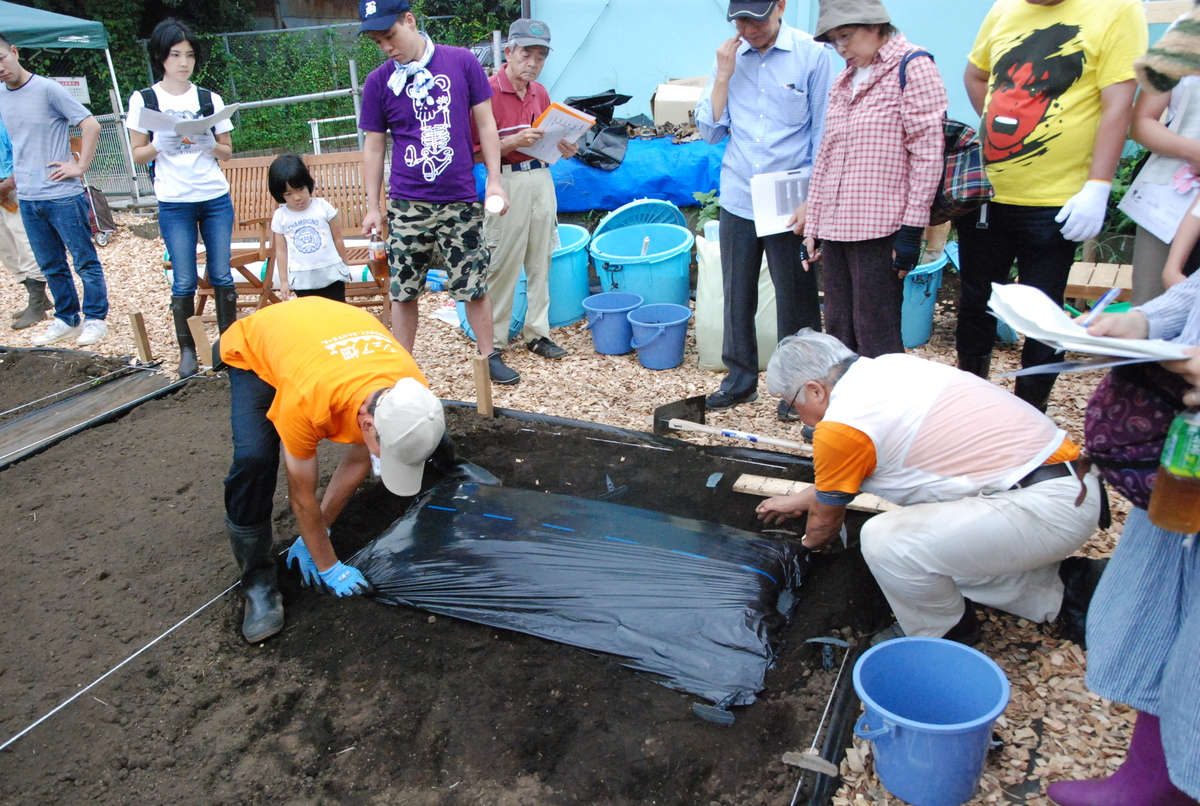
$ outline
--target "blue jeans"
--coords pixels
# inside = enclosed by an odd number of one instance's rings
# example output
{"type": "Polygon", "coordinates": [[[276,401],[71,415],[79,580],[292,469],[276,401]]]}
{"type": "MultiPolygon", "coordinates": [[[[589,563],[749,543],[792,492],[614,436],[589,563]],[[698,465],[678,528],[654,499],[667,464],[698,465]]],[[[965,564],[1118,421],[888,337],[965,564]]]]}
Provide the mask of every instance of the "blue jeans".
{"type": "Polygon", "coordinates": [[[281,441],[273,424],[266,416],[275,396],[275,389],[264,381],[253,371],[230,367],[232,437],[234,448],[233,462],[225,482],[225,502],[227,518],[236,525],[249,527],[270,522],[278,472],[281,441]]]}
{"type": "MultiPolygon", "coordinates": [[[[1068,275],[1073,264],[1077,244],[1064,238],[1060,232],[1062,225],[1054,220],[1061,207],[1028,207],[991,202],[987,205],[988,225],[984,230],[977,227],[981,212],[976,211],[959,219],[956,225],[959,240],[961,293],[957,321],[957,351],[960,356],[979,357],[991,354],[996,336],[996,319],[987,310],[992,283],[1008,284],[1014,260],[1017,266],[1017,281],[1040,289],[1059,305],[1063,304],[1068,275]]],[[[1022,355],[1022,367],[1036,366],[1060,360],[1054,348],[1034,339],[1025,339],[1022,355]]]]}
{"type": "Polygon", "coordinates": [[[86,319],[104,320],[108,312],[107,291],[102,267],[92,241],[92,234],[88,216],[89,205],[83,193],[72,197],[48,200],[20,200],[20,210],[28,238],[36,260],[41,268],[55,303],[55,317],[73,327],[80,324],[80,311],[86,319]],[[83,286],[82,310],[67,259],[68,249],[83,286]]]}
{"type": "Polygon", "coordinates": [[[206,278],[213,287],[230,287],[234,284],[230,269],[231,237],[234,221],[234,210],[230,195],[226,193],[218,198],[201,202],[159,202],[159,226],[171,260],[173,275],[172,296],[193,296],[197,288],[197,271],[196,252],[199,232],[206,247],[206,278]]]}

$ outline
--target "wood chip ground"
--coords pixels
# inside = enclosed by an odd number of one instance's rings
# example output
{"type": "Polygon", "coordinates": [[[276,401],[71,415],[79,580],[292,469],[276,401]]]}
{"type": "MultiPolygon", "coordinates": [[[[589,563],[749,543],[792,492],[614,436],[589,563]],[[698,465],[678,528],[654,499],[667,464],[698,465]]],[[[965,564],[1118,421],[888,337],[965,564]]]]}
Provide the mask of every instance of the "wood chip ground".
{"type": "MultiPolygon", "coordinates": [[[[1044,636],[1038,625],[982,607],[987,619],[980,648],[1004,669],[1012,685],[1011,704],[996,725],[1004,746],[990,755],[977,796],[969,803],[1049,805],[1044,786],[1055,780],[1107,776],[1123,761],[1134,712],[1089,693],[1084,684],[1086,653],[1076,645],[1044,636]]],[[[722,375],[698,369],[694,333],[689,329],[684,364],[674,370],[654,371],[641,368],[636,355],[606,356],[595,353],[583,322],[552,331],[552,338],[571,352],[564,361],[548,362],[517,345],[505,353],[507,363],[522,374],[520,385],[492,388],[496,406],[645,430],[656,405],[716,390],[722,375]]],[[[131,214],[117,214],[119,227],[107,247],[99,250],[109,290],[109,337],[93,350],[110,356],[136,355],[128,314],[139,310],[143,314],[154,354],[172,372],[179,359],[169,312],[170,290],[161,267],[163,241],[136,236],[128,227],[148,220],[131,214]]],[[[460,330],[432,317],[449,299],[443,292],[423,296],[415,356],[436,394],[445,399],[475,400],[470,359],[475,347],[460,330]]],[[[856,740],[841,768],[844,782],[833,802],[837,806],[902,803],[884,790],[874,772],[869,745],[856,740]]],[[[769,396],[761,379],[759,401],[708,415],[708,423],[786,439],[798,439],[798,428],[775,419],[777,400],[769,396]]],[[[1059,377],[1048,413],[1079,442],[1087,399],[1103,374],[1092,372],[1059,377]]],[[[935,361],[953,364],[953,301],[942,294],[930,343],[910,352],[935,361]]],[[[1110,556],[1130,505],[1113,494],[1114,527],[1096,534],[1081,552],[1094,557],[1110,556]]],[[[25,290],[6,275],[0,283],[0,312],[16,311],[25,305],[25,290]]],[[[995,382],[1011,389],[1012,381],[995,377],[1019,365],[1019,345],[999,348],[992,372],[995,382]]],[[[0,342],[24,348],[45,325],[19,331],[9,330],[5,321],[0,342]]],[[[730,444],[731,440],[695,434],[679,435],[695,444],[730,444]]],[[[780,801],[790,801],[790,786],[780,801]]]]}

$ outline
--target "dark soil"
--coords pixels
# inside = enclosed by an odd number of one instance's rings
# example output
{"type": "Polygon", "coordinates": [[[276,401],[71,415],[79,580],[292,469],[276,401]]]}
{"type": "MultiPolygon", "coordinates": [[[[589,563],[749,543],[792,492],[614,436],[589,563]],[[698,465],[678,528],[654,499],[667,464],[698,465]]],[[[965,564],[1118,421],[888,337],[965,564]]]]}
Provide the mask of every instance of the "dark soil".
{"type": "MultiPolygon", "coordinates": [[[[800,775],[779,761],[782,752],[808,747],[833,682],[804,638],[875,628],[883,616],[880,595],[856,550],[814,559],[761,698],[727,728],[700,720],[690,710],[695,697],[667,689],[605,657],[525,635],[358,599],[338,600],[301,589],[294,574],[282,573],[288,627],[263,645],[246,645],[240,636],[241,600],[236,590],[221,596],[237,576],[223,529],[222,481],[229,464],[228,385],[219,379],[199,379],[110,423],[83,432],[0,472],[6,583],[0,591],[0,741],[6,741],[210,601],[217,600],[0,753],[0,803],[7,804],[556,804],[789,804],[800,775]]],[[[755,530],[754,498],[730,491],[739,473],[800,477],[804,469],[747,464],[675,441],[671,452],[638,447],[632,438],[561,426],[479,418],[472,410],[450,409],[447,419],[462,453],[513,486],[593,498],[606,491],[606,477],[630,490],[618,503],[755,530]],[[715,490],[705,486],[712,473],[724,473],[715,490]]],[[[0,353],[0,412],[108,371],[93,358],[53,353],[0,353]]],[[[333,529],[334,544],[344,558],[381,533],[408,504],[368,481],[333,529]]],[[[276,495],[276,549],[285,548],[295,531],[282,478],[276,495]]],[[[326,478],[339,459],[339,446],[324,445],[320,457],[326,478]]]]}

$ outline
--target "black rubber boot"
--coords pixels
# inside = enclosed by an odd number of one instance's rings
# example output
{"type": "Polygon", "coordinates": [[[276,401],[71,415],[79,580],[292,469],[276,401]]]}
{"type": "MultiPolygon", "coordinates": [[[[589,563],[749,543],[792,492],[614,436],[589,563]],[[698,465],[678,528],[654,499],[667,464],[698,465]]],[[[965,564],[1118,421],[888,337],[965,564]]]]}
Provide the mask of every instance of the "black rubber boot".
{"type": "Polygon", "coordinates": [[[22,284],[26,286],[28,294],[28,302],[26,308],[13,315],[13,322],[11,326],[13,330],[25,329],[45,319],[48,314],[53,311],[53,305],[46,293],[46,285],[45,281],[25,280],[22,284]]]}
{"type": "Polygon", "coordinates": [[[963,615],[957,624],[944,634],[943,638],[969,646],[975,646],[982,639],[982,628],[972,601],[964,598],[965,609],[963,615]]]}
{"type": "Polygon", "coordinates": [[[959,354],[957,360],[957,367],[961,370],[974,374],[987,381],[989,373],[992,355],[990,354],[983,356],[968,356],[959,354]]]}
{"type": "Polygon", "coordinates": [[[439,444],[426,462],[444,475],[448,479],[463,482],[470,482],[490,486],[502,486],[501,481],[488,471],[463,459],[458,455],[452,439],[448,434],[444,434],[439,444]]]}
{"type": "Polygon", "coordinates": [[[195,308],[194,297],[190,296],[171,296],[171,309],[177,341],[180,349],[180,362],[177,371],[182,379],[196,374],[199,370],[198,360],[194,340],[188,325],[188,319],[194,315],[195,308]]]}
{"type": "Polygon", "coordinates": [[[1108,559],[1096,559],[1081,557],[1068,557],[1059,563],[1058,574],[1064,585],[1063,599],[1058,616],[1050,627],[1049,632],[1062,639],[1073,641],[1086,650],[1086,623],[1087,613],[1096,588],[1108,563],[1108,559]]]}
{"type": "Polygon", "coordinates": [[[245,598],[245,607],[242,632],[248,642],[257,643],[281,631],[284,625],[284,612],[282,596],[278,589],[275,559],[271,552],[272,542],[272,528],[269,522],[248,527],[238,526],[226,518],[226,526],[233,552],[242,573],[241,584],[245,598]]]}
{"type": "Polygon", "coordinates": [[[229,287],[216,287],[214,296],[218,329],[220,333],[224,333],[237,319],[237,292],[235,288],[229,287]]]}
{"type": "Polygon", "coordinates": [[[1014,392],[1017,397],[1027,402],[1043,413],[1047,411],[1048,400],[1058,374],[1045,374],[1018,376],[1016,379],[1014,392]]]}

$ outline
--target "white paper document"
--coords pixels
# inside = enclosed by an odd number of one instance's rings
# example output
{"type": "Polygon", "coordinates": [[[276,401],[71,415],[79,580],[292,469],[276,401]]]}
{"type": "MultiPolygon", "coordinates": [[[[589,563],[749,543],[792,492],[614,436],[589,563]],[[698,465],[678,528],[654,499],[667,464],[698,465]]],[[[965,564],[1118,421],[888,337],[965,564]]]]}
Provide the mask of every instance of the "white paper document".
{"type": "Polygon", "coordinates": [[[184,136],[202,133],[220,122],[229,118],[240,108],[240,104],[235,103],[226,106],[220,111],[206,117],[190,120],[179,118],[154,110],[143,107],[139,110],[137,126],[153,132],[170,132],[184,136]]]}
{"type": "Polygon", "coordinates": [[[993,283],[989,306],[993,314],[1027,337],[1036,339],[1060,350],[1068,350],[1090,354],[1148,361],[1177,360],[1185,357],[1185,346],[1160,340],[1126,339],[1091,335],[1040,289],[1020,284],[997,284],[993,283]]]}
{"type": "Polygon", "coordinates": [[[518,149],[521,153],[549,164],[555,164],[562,156],[557,144],[563,139],[572,144],[576,142],[591,128],[595,121],[594,117],[568,106],[552,102],[551,106],[531,125],[544,130],[542,138],[532,145],[518,149]]]}
{"type": "Polygon", "coordinates": [[[811,169],[805,168],[797,170],[756,175],[751,178],[750,185],[754,218],[757,236],[762,237],[783,232],[789,229],[787,223],[796,209],[806,198],[811,169]]]}

